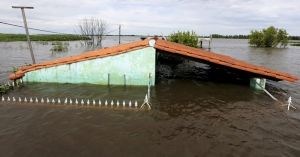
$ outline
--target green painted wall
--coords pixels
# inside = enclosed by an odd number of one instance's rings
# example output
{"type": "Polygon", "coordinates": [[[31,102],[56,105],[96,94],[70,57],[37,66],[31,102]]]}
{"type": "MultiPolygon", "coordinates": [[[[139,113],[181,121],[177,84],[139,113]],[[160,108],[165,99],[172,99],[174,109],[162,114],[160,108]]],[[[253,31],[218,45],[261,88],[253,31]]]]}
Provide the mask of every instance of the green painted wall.
{"type": "Polygon", "coordinates": [[[151,75],[151,82],[153,86],[155,83],[155,59],[156,53],[155,48],[151,47],[147,47],[142,49],[136,50],[126,53],[114,56],[107,57],[73,63],[71,64],[61,65],[54,67],[46,68],[26,73],[24,79],[27,82],[45,82],[68,83],[86,83],[106,85],[108,84],[108,73],[109,75],[109,81],[111,85],[124,85],[124,73],[126,78],[126,85],[148,85],[149,79],[149,72],[151,75]]]}

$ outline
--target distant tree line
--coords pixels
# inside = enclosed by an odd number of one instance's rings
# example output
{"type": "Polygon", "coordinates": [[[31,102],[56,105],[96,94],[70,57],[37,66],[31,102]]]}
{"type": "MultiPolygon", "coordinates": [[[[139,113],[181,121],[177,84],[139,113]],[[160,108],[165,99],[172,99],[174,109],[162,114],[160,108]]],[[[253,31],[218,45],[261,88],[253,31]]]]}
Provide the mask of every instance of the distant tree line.
{"type": "Polygon", "coordinates": [[[249,37],[249,35],[224,35],[216,34],[212,34],[212,38],[218,38],[233,39],[248,39],[249,37]]]}
{"type": "MultiPolygon", "coordinates": [[[[83,40],[88,40],[88,38],[80,35],[64,34],[39,34],[35,35],[30,35],[31,42],[32,41],[66,41],[83,40]]],[[[6,34],[0,33],[0,41],[4,42],[15,41],[27,41],[26,35],[24,34],[6,34]]]]}
{"type": "Polygon", "coordinates": [[[289,40],[300,40],[300,36],[289,36],[289,40]]]}

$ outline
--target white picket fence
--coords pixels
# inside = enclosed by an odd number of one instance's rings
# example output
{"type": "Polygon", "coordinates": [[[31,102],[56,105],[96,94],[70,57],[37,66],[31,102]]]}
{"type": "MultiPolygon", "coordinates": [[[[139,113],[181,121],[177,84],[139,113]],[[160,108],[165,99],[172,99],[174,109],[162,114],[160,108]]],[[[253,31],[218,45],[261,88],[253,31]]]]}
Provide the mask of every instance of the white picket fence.
{"type": "Polygon", "coordinates": [[[87,99],[67,98],[62,99],[60,98],[49,98],[25,97],[3,96],[2,95],[1,102],[19,104],[38,104],[59,105],[69,105],[85,107],[95,107],[114,108],[118,108],[123,109],[121,108],[132,109],[141,109],[150,110],[151,106],[147,103],[148,99],[146,95],[145,99],[143,103],[139,103],[138,101],[126,100],[122,100],[122,101],[114,99],[115,100],[109,100],[91,99],[87,99]]]}

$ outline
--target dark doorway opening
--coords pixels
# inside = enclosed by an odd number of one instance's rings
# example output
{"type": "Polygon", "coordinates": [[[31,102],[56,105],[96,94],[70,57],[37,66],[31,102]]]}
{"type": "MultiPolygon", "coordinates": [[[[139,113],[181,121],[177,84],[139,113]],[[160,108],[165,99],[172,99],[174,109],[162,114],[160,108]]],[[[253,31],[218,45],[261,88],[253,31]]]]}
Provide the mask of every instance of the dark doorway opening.
{"type": "Polygon", "coordinates": [[[177,54],[173,54],[168,52],[161,51],[157,51],[156,58],[156,77],[157,82],[166,79],[187,79],[196,80],[209,81],[225,83],[245,84],[249,85],[249,79],[255,76],[260,77],[251,73],[240,70],[208,62],[204,60],[201,60],[177,54]]]}

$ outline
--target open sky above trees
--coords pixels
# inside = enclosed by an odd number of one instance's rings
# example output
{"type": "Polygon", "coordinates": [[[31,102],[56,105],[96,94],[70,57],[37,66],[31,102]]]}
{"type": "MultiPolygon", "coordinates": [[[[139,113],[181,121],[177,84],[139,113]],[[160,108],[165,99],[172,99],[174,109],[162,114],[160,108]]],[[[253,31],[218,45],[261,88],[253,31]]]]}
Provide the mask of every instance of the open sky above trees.
{"type": "MultiPolygon", "coordinates": [[[[299,14],[300,10],[300,0],[294,0],[233,0],[163,0],[165,1],[157,0],[98,0],[100,1],[92,0],[37,0],[0,0],[0,21],[23,25],[20,10],[10,8],[13,5],[24,5],[36,7],[35,9],[26,11],[29,26],[49,30],[68,33],[73,33],[80,19],[92,17],[101,18],[108,22],[110,31],[118,28],[117,24],[122,24],[122,34],[137,34],[150,35],[154,34],[161,35],[166,35],[179,30],[193,30],[198,34],[203,35],[214,34],[249,34],[250,30],[257,29],[261,29],[272,25],[278,28],[285,28],[290,35],[300,35],[300,18],[299,14]]],[[[0,32],[5,33],[24,33],[24,29],[16,28],[10,26],[0,25],[0,32]]],[[[31,33],[42,33],[30,30],[31,33]]],[[[119,32],[115,31],[110,34],[116,34],[119,32]]]]}

